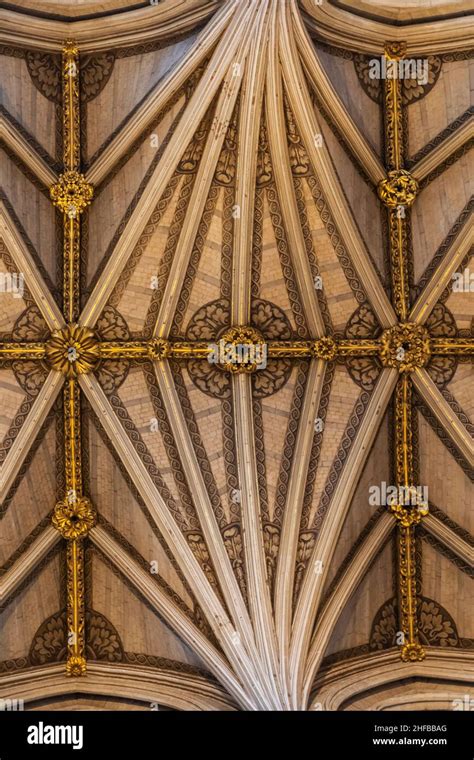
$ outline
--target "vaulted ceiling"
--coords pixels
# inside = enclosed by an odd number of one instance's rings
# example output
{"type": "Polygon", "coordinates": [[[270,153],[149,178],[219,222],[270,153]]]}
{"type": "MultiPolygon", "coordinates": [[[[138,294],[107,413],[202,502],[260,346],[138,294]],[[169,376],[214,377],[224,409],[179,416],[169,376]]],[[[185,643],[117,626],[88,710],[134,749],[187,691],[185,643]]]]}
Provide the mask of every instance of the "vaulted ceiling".
{"type": "MultiPolygon", "coordinates": [[[[377,355],[270,355],[266,367],[253,373],[230,373],[203,358],[181,356],[177,349],[166,357],[109,355],[79,377],[83,486],[98,516],[83,542],[86,675],[66,677],[68,651],[69,547],[52,523],[53,507],[65,497],[68,461],[61,390],[69,381],[47,362],[0,357],[1,568],[0,697],[24,698],[32,708],[149,709],[150,703],[177,709],[407,709],[450,705],[472,679],[474,628],[472,610],[474,414],[472,353],[435,355],[412,374],[413,475],[429,492],[429,510],[413,533],[418,638],[426,658],[405,662],[400,659],[400,533],[388,507],[370,505],[370,487],[396,481],[396,397],[400,374],[377,355]]],[[[2,64],[0,259],[3,276],[24,273],[23,292],[0,292],[0,343],[40,344],[66,325],[63,283],[64,215],[51,203],[50,189],[63,171],[63,106],[61,48],[72,37],[79,47],[80,168],[95,197],[80,220],[79,324],[92,330],[96,340],[138,346],[160,338],[175,346],[217,342],[230,326],[251,325],[266,342],[306,345],[329,335],[337,345],[360,339],[373,343],[400,321],[393,276],[394,244],[390,213],[377,191],[391,167],[385,84],[369,76],[369,59],[383,56],[385,42],[407,42],[407,56],[428,59],[428,81],[401,83],[400,123],[403,127],[402,164],[419,185],[416,201],[403,217],[402,261],[409,286],[410,321],[425,326],[432,340],[473,341],[473,292],[451,288],[453,274],[473,268],[473,198],[472,27],[465,2],[396,3],[247,0],[164,0],[158,6],[111,1],[78,4],[22,1],[0,11],[2,64]]]]}

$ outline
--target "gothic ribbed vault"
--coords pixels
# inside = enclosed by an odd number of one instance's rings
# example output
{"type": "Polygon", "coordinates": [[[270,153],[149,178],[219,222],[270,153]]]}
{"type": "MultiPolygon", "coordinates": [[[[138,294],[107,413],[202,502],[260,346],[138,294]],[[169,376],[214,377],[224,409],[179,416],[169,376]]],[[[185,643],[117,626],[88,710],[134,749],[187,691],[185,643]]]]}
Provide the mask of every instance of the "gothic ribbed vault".
{"type": "Polygon", "coordinates": [[[0,383],[1,389],[0,696],[23,698],[34,708],[148,709],[150,702],[176,709],[216,710],[399,709],[445,706],[467,689],[473,662],[472,572],[473,382],[473,291],[452,289],[453,275],[473,267],[472,182],[472,27],[465,2],[399,3],[244,0],[164,0],[160,4],[85,1],[83,12],[68,3],[16,1],[0,12],[2,187],[0,214],[0,383]],[[76,545],[84,583],[80,613],[86,674],[65,676],[71,653],[71,541],[57,530],[57,509],[70,488],[69,471],[77,454],[81,494],[96,514],[95,524],[76,545]],[[77,44],[78,159],[71,164],[95,190],[93,200],[78,217],[51,204],[50,191],[65,169],[64,40],[77,44]],[[230,326],[250,326],[270,348],[267,365],[256,372],[228,372],[192,350],[220,340],[230,326]],[[50,335],[75,322],[94,336],[94,367],[70,379],[52,360],[50,335]],[[428,487],[429,508],[415,527],[369,499],[371,486],[402,482],[428,487]],[[432,352],[403,373],[382,346],[400,322],[415,326],[432,352]],[[370,59],[425,59],[427,80],[393,84],[370,77],[370,59]],[[413,199],[390,206],[384,181],[392,170],[413,181],[413,199]],[[77,257],[68,283],[68,239],[76,228],[77,257]],[[81,427],[70,431],[67,404],[81,427]],[[400,630],[410,647],[400,659],[400,630]],[[404,466],[396,455],[408,451],[404,466]]]}

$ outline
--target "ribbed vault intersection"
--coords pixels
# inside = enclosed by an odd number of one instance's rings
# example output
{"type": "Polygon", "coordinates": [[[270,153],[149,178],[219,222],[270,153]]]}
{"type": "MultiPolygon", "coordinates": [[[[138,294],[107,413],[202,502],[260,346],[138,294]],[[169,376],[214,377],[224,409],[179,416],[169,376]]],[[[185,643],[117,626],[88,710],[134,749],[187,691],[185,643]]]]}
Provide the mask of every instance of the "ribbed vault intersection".
{"type": "MultiPolygon", "coordinates": [[[[26,392],[21,424],[8,430],[2,471],[5,520],[20,482],[31,463],[29,447],[51,416],[57,415],[58,480],[55,498],[36,527],[7,555],[0,584],[7,614],[45,560],[58,561],[63,609],[43,621],[68,641],[44,654],[44,628],[31,631],[30,659],[5,658],[5,690],[22,681],[22,669],[65,660],[68,675],[91,680],[103,689],[103,669],[120,667],[148,693],[149,683],[138,656],[160,668],[161,688],[179,664],[180,690],[199,690],[199,677],[211,677],[208,697],[244,709],[305,710],[326,689],[323,659],[359,594],[371,633],[370,649],[353,651],[370,668],[379,648],[396,651],[389,635],[377,644],[377,611],[367,585],[381,572],[386,618],[389,604],[404,666],[420,678],[441,655],[422,634],[428,609],[456,627],[441,603],[423,592],[419,549],[423,538],[463,574],[472,556],[471,538],[461,520],[428,503],[369,510],[360,485],[382,479],[410,490],[426,472],[422,450],[434,429],[468,485],[473,473],[472,424],[452,393],[465,394],[474,348],[471,330],[458,326],[446,303],[452,276],[469,261],[473,244],[468,202],[446,232],[437,251],[418,253],[413,241],[416,210],[440,176],[465,162],[470,143],[466,117],[412,160],[406,87],[399,80],[384,80],[373,96],[384,137],[378,144],[334,83],[338,64],[328,68],[328,42],[320,50],[307,31],[313,26],[296,2],[229,0],[211,12],[206,3],[192,36],[171,1],[157,10],[177,32],[168,69],[164,63],[167,45],[132,54],[152,57],[165,71],[124,117],[113,111],[115,78],[129,70],[124,48],[93,54],[82,26],[51,63],[30,51],[22,62],[41,93],[48,65],[58,68],[55,113],[61,117],[60,153],[53,159],[6,108],[2,112],[2,136],[8,158],[56,209],[61,274],[51,276],[26,236],[6,190],[1,221],[3,262],[25,273],[24,311],[7,316],[0,344],[1,372],[26,392]],[[141,639],[110,607],[101,590],[101,578],[120,600],[119,584],[158,618],[169,649],[183,659],[127,650],[123,641],[141,639]],[[212,346],[263,346],[266,366],[207,360],[212,346]],[[381,220],[380,247],[368,235],[354,201],[355,187],[381,220]],[[136,528],[113,509],[119,478],[137,515],[136,528]],[[117,644],[99,654],[89,632],[101,627],[117,644]],[[93,122],[108,101],[114,118],[99,136],[93,122]],[[113,484],[112,494],[92,469],[98,464],[113,484]],[[418,255],[428,262],[415,282],[418,255]],[[159,550],[158,573],[149,569],[159,550]]],[[[375,21],[372,53],[396,62],[417,53],[415,33],[378,41],[375,21]]],[[[433,32],[429,54],[435,59],[447,46],[433,32]]],[[[448,639],[469,658],[469,635],[448,639]]],[[[59,674],[37,677],[57,696],[59,674]]],[[[353,65],[363,79],[363,59],[353,65]]]]}

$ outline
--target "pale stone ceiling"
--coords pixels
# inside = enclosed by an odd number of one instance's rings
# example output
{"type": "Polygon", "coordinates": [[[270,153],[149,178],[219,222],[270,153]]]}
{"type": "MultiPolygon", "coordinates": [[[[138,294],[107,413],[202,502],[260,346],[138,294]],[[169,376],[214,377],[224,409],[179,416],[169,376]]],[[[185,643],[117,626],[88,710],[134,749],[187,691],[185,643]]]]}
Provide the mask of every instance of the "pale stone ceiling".
{"type": "MultiPolygon", "coordinates": [[[[452,700],[472,665],[472,531],[473,429],[472,362],[433,358],[418,383],[414,406],[415,467],[430,494],[430,513],[419,532],[416,546],[423,642],[430,651],[422,663],[401,663],[393,638],[398,628],[395,520],[385,510],[370,506],[366,495],[373,482],[393,482],[393,390],[398,374],[371,358],[345,361],[272,360],[262,373],[232,378],[204,360],[104,361],[95,373],[83,376],[83,466],[87,491],[100,516],[85,546],[89,674],[78,682],[64,677],[65,548],[50,523],[51,510],[64,488],[60,374],[17,362],[0,368],[2,495],[1,548],[3,613],[0,637],[0,696],[20,692],[33,702],[82,691],[99,710],[102,701],[162,695],[162,704],[181,709],[309,709],[312,702],[333,709],[375,709],[400,704],[396,679],[413,679],[408,706],[452,700]],[[387,688],[379,703],[370,690],[387,688]],[[113,674],[119,666],[124,677],[120,687],[113,674]]],[[[344,50],[344,35],[325,18],[323,40],[306,33],[318,27],[318,7],[311,23],[311,3],[193,2],[185,21],[180,3],[166,0],[159,7],[136,11],[122,45],[120,13],[111,18],[105,43],[93,22],[68,25],[68,34],[82,39],[82,170],[97,192],[82,222],[82,322],[105,340],[173,339],[214,341],[231,324],[252,323],[269,340],[303,340],[324,335],[374,338],[397,320],[392,306],[386,213],[375,190],[385,173],[383,98],[357,48],[344,50]],[[157,42],[143,32],[145,15],[155,23],[157,42]]],[[[11,10],[8,23],[16,44],[0,39],[4,81],[0,133],[3,140],[1,246],[2,271],[26,271],[23,297],[0,296],[0,340],[43,340],[52,329],[44,311],[56,312],[61,299],[61,228],[47,192],[61,168],[59,56],[63,22],[35,20],[39,32],[28,47],[11,10]]],[[[472,293],[447,290],[452,272],[468,266],[472,252],[472,57],[464,52],[465,31],[439,35],[426,24],[422,45],[429,48],[432,75],[426,85],[405,89],[406,163],[423,188],[410,214],[411,303],[431,303],[427,324],[434,336],[473,336],[472,293]]],[[[367,47],[380,56],[378,22],[364,21],[367,47]]],[[[393,29],[393,39],[412,38],[415,52],[418,31],[393,29]]],[[[102,3],[101,10],[125,4],[102,3]]]]}

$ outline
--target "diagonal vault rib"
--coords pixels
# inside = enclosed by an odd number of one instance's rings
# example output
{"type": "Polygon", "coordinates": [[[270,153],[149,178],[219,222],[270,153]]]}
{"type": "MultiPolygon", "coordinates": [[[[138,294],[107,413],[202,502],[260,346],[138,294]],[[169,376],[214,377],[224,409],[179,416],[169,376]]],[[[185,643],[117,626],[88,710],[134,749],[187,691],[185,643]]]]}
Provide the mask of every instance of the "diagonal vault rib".
{"type": "Polygon", "coordinates": [[[291,9],[285,3],[280,15],[280,57],[286,89],[290,103],[311,163],[323,189],[328,205],[334,218],[338,220],[339,230],[361,281],[363,282],[375,314],[383,327],[389,327],[396,322],[395,314],[381,282],[374,269],[365,244],[355,222],[353,214],[348,205],[325,143],[318,147],[315,139],[321,132],[302,71],[294,39],[290,30],[291,9]]]}
{"type": "Polygon", "coordinates": [[[471,467],[474,468],[474,442],[468,431],[460,421],[438,388],[425,370],[416,369],[412,376],[414,385],[422,398],[431,410],[454,444],[471,467]]]}
{"type": "Polygon", "coordinates": [[[64,376],[59,372],[51,371],[45,381],[35,400],[33,405],[22,426],[0,470],[0,486],[1,502],[5,498],[34,440],[34,431],[40,429],[58,394],[64,382],[64,376]]]}
{"type": "Polygon", "coordinates": [[[203,660],[211,671],[245,709],[252,709],[251,703],[242,688],[226,661],[204,635],[174,603],[158,585],[152,581],[149,574],[100,526],[95,526],[89,534],[93,544],[98,547],[111,562],[126,576],[140,593],[153,607],[156,611],[172,628],[203,660]]]}
{"type": "Polygon", "coordinates": [[[299,705],[306,655],[309,647],[312,628],[319,605],[329,565],[352,498],[374,439],[396,384],[398,374],[396,370],[384,370],[381,375],[371,397],[363,419],[357,433],[334,491],[330,506],[318,535],[312,556],[307,567],[294,618],[293,633],[290,652],[290,671],[293,676],[292,689],[293,707],[299,705]]]}
{"type": "Polygon", "coordinates": [[[109,403],[96,378],[91,375],[80,375],[81,387],[125,466],[141,497],[149,510],[170,550],[180,565],[181,570],[204,613],[229,662],[249,694],[254,694],[254,705],[256,709],[268,709],[268,697],[259,687],[259,682],[248,654],[224,608],[209,583],[201,567],[150,477],[148,472],[137,452],[131,444],[121,422],[112,411],[109,403]]]}
{"type": "Polygon", "coordinates": [[[361,582],[376,556],[394,529],[396,524],[392,516],[388,512],[384,512],[377,521],[348,566],[334,591],[322,611],[317,623],[316,632],[312,641],[306,666],[302,703],[306,704],[315,677],[331,635],[347,603],[361,582]]]}
{"type": "Polygon", "coordinates": [[[186,147],[198,127],[215,95],[222,87],[222,82],[237,53],[250,11],[248,10],[249,0],[245,0],[238,5],[231,22],[216,48],[207,68],[185,110],[146,188],[129,220],[80,317],[80,324],[91,327],[95,324],[107,301],[146,223],[169,182],[186,147]]]}
{"type": "Polygon", "coordinates": [[[300,18],[299,12],[295,9],[293,14],[295,37],[305,70],[313,86],[315,91],[331,117],[341,131],[351,150],[364,172],[370,179],[375,186],[385,177],[385,171],[375,152],[357,126],[333,87],[325,70],[322,65],[315,49],[312,45],[300,18]]]}

